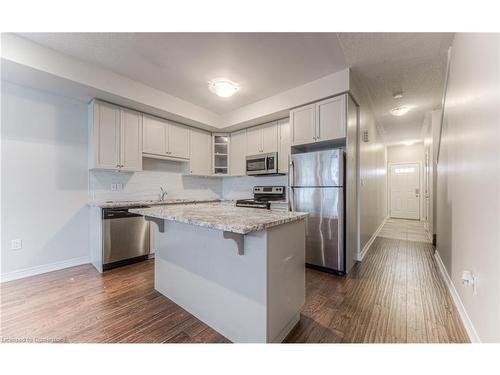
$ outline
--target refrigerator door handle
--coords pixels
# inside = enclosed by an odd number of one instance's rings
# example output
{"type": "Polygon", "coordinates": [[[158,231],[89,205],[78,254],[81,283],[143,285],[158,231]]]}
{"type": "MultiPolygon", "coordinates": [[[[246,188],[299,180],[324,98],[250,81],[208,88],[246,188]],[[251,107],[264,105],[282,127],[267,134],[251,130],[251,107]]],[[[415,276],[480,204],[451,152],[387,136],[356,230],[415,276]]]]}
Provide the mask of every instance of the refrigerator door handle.
{"type": "Polygon", "coordinates": [[[293,199],[293,190],[292,185],[293,187],[293,182],[294,164],[290,154],[288,157],[289,166],[288,177],[289,194],[288,198],[289,206],[289,211],[294,211],[293,199]]]}

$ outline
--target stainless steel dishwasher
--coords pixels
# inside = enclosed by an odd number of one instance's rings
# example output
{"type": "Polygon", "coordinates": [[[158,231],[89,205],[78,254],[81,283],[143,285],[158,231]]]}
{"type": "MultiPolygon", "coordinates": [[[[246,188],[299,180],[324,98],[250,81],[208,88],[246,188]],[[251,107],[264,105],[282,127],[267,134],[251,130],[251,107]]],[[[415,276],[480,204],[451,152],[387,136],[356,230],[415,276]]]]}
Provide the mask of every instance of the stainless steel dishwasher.
{"type": "Polygon", "coordinates": [[[116,267],[148,259],[150,252],[150,223],[145,220],[143,216],[128,212],[128,209],[144,207],[145,206],[138,206],[134,207],[123,207],[107,208],[103,209],[102,231],[103,245],[103,270],[107,270],[116,267]]]}

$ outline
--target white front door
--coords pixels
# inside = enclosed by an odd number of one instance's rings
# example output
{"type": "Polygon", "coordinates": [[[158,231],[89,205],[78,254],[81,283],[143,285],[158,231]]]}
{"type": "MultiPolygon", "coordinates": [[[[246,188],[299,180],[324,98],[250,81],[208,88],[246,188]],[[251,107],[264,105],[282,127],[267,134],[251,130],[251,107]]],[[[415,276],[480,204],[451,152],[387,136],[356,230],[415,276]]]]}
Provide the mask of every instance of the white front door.
{"type": "Polygon", "coordinates": [[[417,163],[407,163],[403,164],[390,164],[390,216],[394,218],[415,219],[420,219],[420,165],[417,163]]]}

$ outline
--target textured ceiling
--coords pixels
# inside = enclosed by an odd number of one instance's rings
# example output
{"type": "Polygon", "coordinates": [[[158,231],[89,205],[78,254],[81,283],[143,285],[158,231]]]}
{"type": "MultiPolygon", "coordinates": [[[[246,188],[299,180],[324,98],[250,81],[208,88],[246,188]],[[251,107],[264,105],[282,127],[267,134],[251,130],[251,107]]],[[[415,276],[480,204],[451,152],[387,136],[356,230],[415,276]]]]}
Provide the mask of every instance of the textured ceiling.
{"type": "Polygon", "coordinates": [[[387,143],[420,138],[425,112],[440,107],[442,95],[447,48],[451,43],[453,34],[432,33],[148,33],[25,33],[20,35],[48,47],[82,60],[101,66],[215,112],[222,114],[335,72],[349,66],[369,92],[377,120],[384,131],[384,138],[387,143]],[[207,89],[208,80],[221,76],[236,81],[241,85],[241,90],[233,98],[218,98],[207,89]],[[413,108],[406,116],[396,117],[389,114],[390,109],[401,105],[408,105],[413,108]],[[397,100],[391,98],[396,91],[404,91],[404,98],[397,100]]]}
{"type": "Polygon", "coordinates": [[[421,138],[421,131],[424,118],[426,112],[440,107],[442,99],[447,50],[451,43],[454,34],[432,33],[342,33],[338,35],[347,63],[367,88],[372,99],[375,113],[379,125],[383,127],[385,141],[389,143],[421,138]],[[407,115],[399,117],[392,116],[388,111],[401,105],[407,105],[413,108],[407,115]],[[404,95],[402,99],[393,100],[393,93],[403,91],[404,95]]]}
{"type": "Polygon", "coordinates": [[[22,33],[21,36],[58,51],[103,67],[218,113],[225,113],[246,105],[338,71],[346,67],[344,56],[335,33],[135,33],[22,33]],[[233,98],[219,98],[209,91],[207,87],[208,81],[218,77],[225,77],[240,84],[241,90],[233,98]]]}

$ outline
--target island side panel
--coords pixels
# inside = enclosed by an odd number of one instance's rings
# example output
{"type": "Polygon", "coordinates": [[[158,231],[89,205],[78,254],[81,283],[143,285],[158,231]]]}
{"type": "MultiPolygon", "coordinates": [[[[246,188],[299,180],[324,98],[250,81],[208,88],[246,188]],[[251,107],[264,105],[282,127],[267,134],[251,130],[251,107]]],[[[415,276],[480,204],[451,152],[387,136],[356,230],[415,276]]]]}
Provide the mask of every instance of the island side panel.
{"type": "Polygon", "coordinates": [[[300,313],[305,302],[305,220],[300,220],[268,229],[268,297],[268,342],[282,342],[300,319],[300,313]]]}
{"type": "Polygon", "coordinates": [[[223,231],[186,224],[166,221],[164,233],[160,233],[155,224],[156,240],[155,269],[155,289],[179,305],[233,342],[266,342],[267,323],[266,306],[267,233],[263,230],[245,235],[244,242],[245,250],[243,255],[238,255],[236,243],[232,240],[223,238],[223,231]]]}

